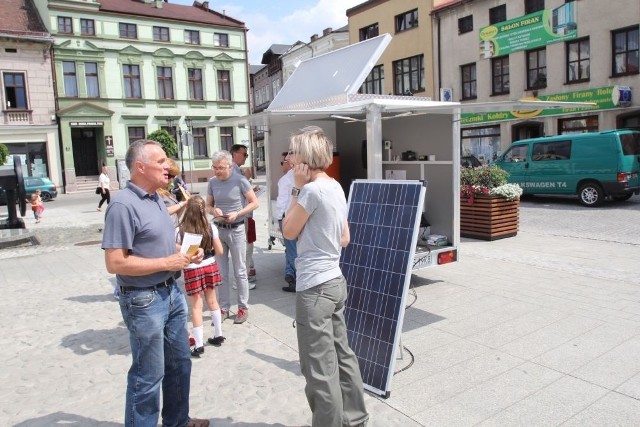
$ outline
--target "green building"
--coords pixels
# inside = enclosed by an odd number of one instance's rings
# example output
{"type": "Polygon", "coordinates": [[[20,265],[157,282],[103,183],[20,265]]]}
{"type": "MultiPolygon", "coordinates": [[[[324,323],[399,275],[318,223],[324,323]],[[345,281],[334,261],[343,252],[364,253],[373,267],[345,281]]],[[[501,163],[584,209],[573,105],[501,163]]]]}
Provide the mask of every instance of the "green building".
{"type": "Polygon", "coordinates": [[[128,173],[124,165],[124,157],[130,142],[144,137],[157,129],[165,129],[184,142],[177,161],[183,166],[187,181],[203,181],[210,177],[210,155],[220,149],[227,149],[234,143],[249,143],[249,133],[245,130],[209,128],[204,125],[211,120],[249,114],[246,35],[245,23],[209,9],[209,2],[194,2],[193,6],[178,5],[159,0],[33,0],[47,29],[55,38],[53,53],[53,75],[61,142],[61,159],[65,192],[94,190],[102,164],[109,167],[113,187],[124,186],[128,173]]]}

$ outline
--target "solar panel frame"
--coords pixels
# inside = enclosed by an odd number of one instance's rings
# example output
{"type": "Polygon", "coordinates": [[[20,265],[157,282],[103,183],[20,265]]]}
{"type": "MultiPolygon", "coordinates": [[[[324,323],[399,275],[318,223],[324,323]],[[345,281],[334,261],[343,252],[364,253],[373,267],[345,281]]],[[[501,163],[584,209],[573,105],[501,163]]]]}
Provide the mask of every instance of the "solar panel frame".
{"type": "Polygon", "coordinates": [[[342,271],[347,281],[348,297],[345,309],[345,317],[349,342],[358,358],[365,389],[386,398],[390,396],[390,386],[396,360],[396,352],[399,347],[407,295],[415,253],[421,215],[423,209],[426,190],[421,181],[396,180],[354,180],[351,185],[348,204],[348,220],[351,236],[350,244],[342,251],[340,262],[342,271]]]}

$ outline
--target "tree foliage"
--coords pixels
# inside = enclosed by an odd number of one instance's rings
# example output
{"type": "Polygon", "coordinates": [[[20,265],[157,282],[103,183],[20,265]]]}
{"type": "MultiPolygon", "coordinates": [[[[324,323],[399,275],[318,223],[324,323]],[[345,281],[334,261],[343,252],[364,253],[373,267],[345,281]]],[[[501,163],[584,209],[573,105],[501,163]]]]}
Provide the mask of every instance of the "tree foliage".
{"type": "Polygon", "coordinates": [[[167,156],[171,158],[175,158],[178,152],[178,147],[176,142],[172,135],[165,130],[161,129],[153,132],[148,135],[147,139],[155,141],[160,143],[167,156]]]}
{"type": "Polygon", "coordinates": [[[7,146],[3,144],[0,144],[0,165],[4,165],[6,161],[9,154],[9,151],[7,146]]]}

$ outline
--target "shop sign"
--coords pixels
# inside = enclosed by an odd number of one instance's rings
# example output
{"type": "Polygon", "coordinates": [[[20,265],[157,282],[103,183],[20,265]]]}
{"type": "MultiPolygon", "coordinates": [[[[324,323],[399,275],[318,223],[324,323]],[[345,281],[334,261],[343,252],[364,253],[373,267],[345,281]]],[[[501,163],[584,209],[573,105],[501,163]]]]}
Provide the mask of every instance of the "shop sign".
{"type": "Polygon", "coordinates": [[[631,93],[629,88],[620,86],[609,86],[605,87],[548,95],[543,95],[536,97],[523,98],[522,101],[541,101],[564,102],[591,102],[595,105],[588,107],[565,108],[509,111],[505,111],[481,113],[465,113],[461,115],[461,125],[465,126],[481,123],[509,120],[521,119],[577,113],[596,110],[605,110],[615,108],[621,105],[620,98],[627,99],[631,99],[631,93]],[[629,89],[628,93],[625,89],[629,89]]]}
{"type": "Polygon", "coordinates": [[[83,121],[81,122],[69,122],[69,126],[72,127],[102,127],[105,123],[101,121],[83,121]]]}
{"type": "Polygon", "coordinates": [[[513,19],[480,28],[479,34],[480,48],[480,58],[484,59],[506,55],[514,52],[533,49],[546,46],[547,44],[576,38],[578,34],[575,19],[575,2],[569,2],[555,9],[546,9],[513,19]]]}
{"type": "Polygon", "coordinates": [[[105,137],[105,146],[106,156],[109,157],[114,157],[114,151],[113,140],[112,136],[108,135],[106,136],[105,137]]]}

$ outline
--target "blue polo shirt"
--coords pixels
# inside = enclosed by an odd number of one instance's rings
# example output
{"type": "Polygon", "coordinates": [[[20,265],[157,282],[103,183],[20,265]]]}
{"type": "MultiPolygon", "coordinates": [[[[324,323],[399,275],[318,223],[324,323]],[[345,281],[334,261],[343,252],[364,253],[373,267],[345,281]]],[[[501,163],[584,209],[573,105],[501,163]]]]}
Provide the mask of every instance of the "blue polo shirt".
{"type": "MultiPolygon", "coordinates": [[[[130,255],[146,258],[159,258],[168,256],[176,253],[175,226],[167,211],[164,203],[157,193],[149,194],[128,180],[126,188],[118,192],[112,199],[106,211],[102,245],[102,249],[127,249],[130,255]]],[[[118,285],[125,286],[146,287],[155,285],[169,279],[174,273],[170,271],[163,271],[143,276],[116,275],[118,285]]]]}

